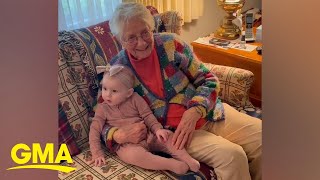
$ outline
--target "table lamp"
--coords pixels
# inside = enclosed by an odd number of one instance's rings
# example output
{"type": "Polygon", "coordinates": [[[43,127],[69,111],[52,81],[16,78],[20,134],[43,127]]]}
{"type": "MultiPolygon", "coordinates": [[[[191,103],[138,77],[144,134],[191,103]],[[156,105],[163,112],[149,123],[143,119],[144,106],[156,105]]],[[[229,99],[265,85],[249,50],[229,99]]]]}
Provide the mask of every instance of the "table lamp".
{"type": "Polygon", "coordinates": [[[215,34],[216,37],[225,39],[232,40],[239,38],[241,31],[239,27],[235,25],[232,21],[236,18],[233,14],[236,13],[237,10],[242,8],[245,2],[245,0],[217,0],[217,3],[221,8],[227,12],[227,16],[225,16],[222,24],[218,29],[215,34]]]}

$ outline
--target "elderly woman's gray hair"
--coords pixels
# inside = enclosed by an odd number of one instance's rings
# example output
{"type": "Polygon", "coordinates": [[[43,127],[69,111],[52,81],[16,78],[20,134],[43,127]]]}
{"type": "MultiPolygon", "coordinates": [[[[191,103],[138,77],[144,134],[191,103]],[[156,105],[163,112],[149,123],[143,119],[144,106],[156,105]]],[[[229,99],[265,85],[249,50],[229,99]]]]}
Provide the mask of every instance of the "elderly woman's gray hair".
{"type": "Polygon", "coordinates": [[[154,19],[149,10],[143,5],[139,3],[121,3],[116,9],[112,17],[109,22],[109,24],[112,34],[116,36],[123,33],[122,25],[127,23],[131,23],[134,22],[130,20],[133,20],[139,19],[143,21],[144,21],[151,31],[155,30],[154,29],[155,24],[154,19]]]}

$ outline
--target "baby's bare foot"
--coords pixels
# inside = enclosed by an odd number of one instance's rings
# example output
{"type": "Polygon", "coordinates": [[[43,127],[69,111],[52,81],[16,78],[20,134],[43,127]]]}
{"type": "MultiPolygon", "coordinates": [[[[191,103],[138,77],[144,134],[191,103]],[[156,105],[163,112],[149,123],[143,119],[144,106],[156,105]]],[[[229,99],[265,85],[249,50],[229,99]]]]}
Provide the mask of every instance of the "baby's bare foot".
{"type": "Polygon", "coordinates": [[[178,165],[174,167],[171,171],[179,175],[183,175],[183,174],[187,173],[187,172],[189,169],[188,163],[187,165],[185,162],[179,162],[177,163],[178,165]]]}
{"type": "Polygon", "coordinates": [[[174,157],[179,160],[184,162],[189,166],[190,170],[194,172],[198,172],[200,168],[200,164],[197,160],[193,158],[184,150],[179,150],[175,152],[174,157]]]}
{"type": "Polygon", "coordinates": [[[192,158],[187,162],[186,162],[188,165],[191,171],[196,172],[198,172],[200,168],[200,163],[196,160],[192,158]]]}

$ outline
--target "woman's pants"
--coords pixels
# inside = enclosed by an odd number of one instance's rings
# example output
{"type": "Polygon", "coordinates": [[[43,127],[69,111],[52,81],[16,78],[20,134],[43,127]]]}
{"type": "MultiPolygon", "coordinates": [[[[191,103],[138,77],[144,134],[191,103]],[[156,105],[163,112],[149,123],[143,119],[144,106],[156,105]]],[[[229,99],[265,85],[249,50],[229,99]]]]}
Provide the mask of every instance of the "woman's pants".
{"type": "Polygon", "coordinates": [[[188,153],[197,160],[206,164],[214,168],[219,180],[261,180],[262,177],[261,172],[262,131],[262,122],[261,120],[239,112],[227,104],[224,103],[225,113],[225,120],[216,122],[210,122],[200,129],[195,131],[190,145],[187,149],[188,153]]]}

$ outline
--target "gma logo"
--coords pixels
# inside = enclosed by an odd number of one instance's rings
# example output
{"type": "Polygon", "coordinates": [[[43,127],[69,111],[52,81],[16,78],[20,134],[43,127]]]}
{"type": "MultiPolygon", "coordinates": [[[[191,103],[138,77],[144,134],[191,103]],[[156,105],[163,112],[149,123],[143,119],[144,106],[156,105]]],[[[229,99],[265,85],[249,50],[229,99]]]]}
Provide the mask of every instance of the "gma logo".
{"type": "Polygon", "coordinates": [[[65,160],[68,164],[73,162],[67,147],[66,144],[61,144],[61,145],[55,159],[54,158],[54,144],[52,143],[47,143],[44,149],[44,151],[42,151],[40,144],[41,143],[33,143],[32,146],[32,150],[28,145],[21,143],[19,143],[14,146],[11,151],[11,157],[14,162],[20,166],[11,167],[6,170],[27,169],[42,169],[55,170],[63,172],[68,173],[76,169],[76,168],[64,166],[59,165],[60,162],[65,160]],[[18,150],[22,150],[23,151],[19,154],[19,158],[17,155],[18,150]],[[40,162],[37,162],[39,158],[40,162]],[[27,163],[31,161],[33,163],[27,163]]]}

